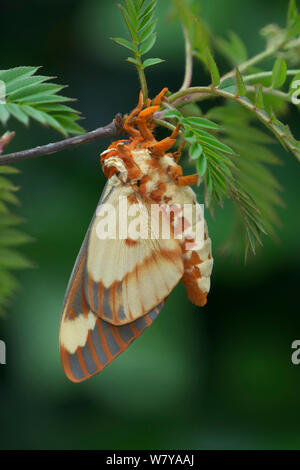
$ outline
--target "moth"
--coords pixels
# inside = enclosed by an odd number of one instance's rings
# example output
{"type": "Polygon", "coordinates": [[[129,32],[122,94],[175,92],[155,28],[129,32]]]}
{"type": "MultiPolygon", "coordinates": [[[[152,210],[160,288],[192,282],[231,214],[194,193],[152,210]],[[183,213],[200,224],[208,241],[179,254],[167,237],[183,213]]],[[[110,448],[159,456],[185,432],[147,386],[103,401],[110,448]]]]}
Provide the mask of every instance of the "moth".
{"type": "Polygon", "coordinates": [[[66,293],[61,320],[59,339],[62,365],[67,376],[72,382],[81,382],[99,372],[127,348],[157,317],[170,293],[180,280],[184,283],[189,300],[198,306],[204,306],[209,289],[213,262],[211,251],[211,242],[204,220],[202,243],[197,242],[195,214],[199,208],[195,194],[190,186],[197,183],[197,174],[184,176],[179,160],[184,143],[174,153],[170,152],[176,141],[181,126],[176,127],[171,136],[159,141],[155,140],[153,115],[159,108],[168,89],[164,88],[153,101],[149,99],[144,103],[142,91],[137,106],[124,120],[124,129],[130,139],[113,142],[101,155],[101,162],[104,173],[108,180],[74,266],[66,293]],[[145,225],[147,234],[151,236],[153,228],[145,221],[155,204],[159,208],[174,209],[169,219],[170,237],[163,237],[160,228],[155,238],[150,236],[142,238],[121,236],[119,230],[117,236],[103,239],[97,235],[103,207],[109,206],[114,215],[114,221],[119,229],[128,221],[127,215],[117,210],[120,198],[128,204],[129,211],[136,206],[143,207],[140,224],[145,225]],[[192,209],[187,217],[183,208],[188,204],[192,209]],[[180,227],[182,231],[181,239],[175,235],[180,227]]]}

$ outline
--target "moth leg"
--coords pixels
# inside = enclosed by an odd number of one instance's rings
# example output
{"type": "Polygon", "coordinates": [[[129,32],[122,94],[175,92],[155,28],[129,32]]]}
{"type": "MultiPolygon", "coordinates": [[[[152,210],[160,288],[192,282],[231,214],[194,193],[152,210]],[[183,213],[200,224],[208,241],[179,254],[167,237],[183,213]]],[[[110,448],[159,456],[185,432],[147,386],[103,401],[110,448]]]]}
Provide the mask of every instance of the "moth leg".
{"type": "Polygon", "coordinates": [[[180,165],[175,165],[177,166],[170,166],[169,171],[173,180],[176,185],[181,186],[188,186],[192,185],[197,184],[198,180],[198,174],[194,174],[185,176],[182,175],[182,169],[180,165]]]}
{"type": "Polygon", "coordinates": [[[152,118],[154,114],[159,108],[161,104],[163,97],[168,90],[168,88],[164,88],[155,98],[153,101],[153,106],[151,106],[151,99],[148,98],[146,104],[146,109],[140,112],[137,118],[137,125],[142,135],[145,140],[153,140],[152,131],[154,127],[153,123],[146,122],[151,118],[152,118]]]}
{"type": "Polygon", "coordinates": [[[126,132],[130,135],[134,137],[140,136],[140,132],[134,127],[135,119],[134,119],[141,111],[143,107],[143,95],[142,91],[140,91],[138,104],[136,108],[129,114],[125,120],[123,127],[126,132]],[[133,122],[132,123],[129,121],[133,120],[133,122]]]}
{"type": "Polygon", "coordinates": [[[196,172],[195,174],[183,176],[179,177],[176,183],[179,186],[191,186],[197,184],[198,180],[198,175],[196,172]]]}
{"type": "Polygon", "coordinates": [[[163,90],[158,94],[154,100],[154,105],[159,105],[160,107],[163,98],[166,92],[168,92],[168,88],[163,88],[163,90]]]}
{"type": "Polygon", "coordinates": [[[173,157],[176,163],[180,160],[182,153],[182,151],[185,145],[185,142],[181,143],[176,152],[172,153],[172,157],[173,157]]]}
{"type": "Polygon", "coordinates": [[[149,107],[145,109],[140,112],[137,118],[137,126],[140,132],[144,139],[149,141],[153,140],[153,137],[150,124],[149,126],[146,120],[152,118],[153,114],[159,109],[159,106],[149,106],[149,107]]]}
{"type": "Polygon", "coordinates": [[[157,142],[150,146],[149,149],[152,154],[157,157],[161,157],[175,144],[176,140],[177,139],[172,139],[169,137],[168,137],[158,142],[157,142]]]}
{"type": "Polygon", "coordinates": [[[172,133],[170,137],[172,139],[176,139],[178,135],[180,130],[181,125],[180,123],[178,124],[177,125],[175,129],[172,133]]]}

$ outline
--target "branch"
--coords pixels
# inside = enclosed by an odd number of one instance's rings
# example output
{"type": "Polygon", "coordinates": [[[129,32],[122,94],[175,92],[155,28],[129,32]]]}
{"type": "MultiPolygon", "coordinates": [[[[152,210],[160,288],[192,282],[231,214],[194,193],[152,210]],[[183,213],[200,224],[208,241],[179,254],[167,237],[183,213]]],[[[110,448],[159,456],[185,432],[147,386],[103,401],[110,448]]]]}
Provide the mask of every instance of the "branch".
{"type": "Polygon", "coordinates": [[[4,155],[0,156],[0,165],[7,164],[12,164],[21,161],[48,155],[52,154],[81,145],[90,143],[99,139],[116,137],[122,135],[123,131],[123,121],[121,115],[117,114],[113,121],[109,124],[103,127],[94,130],[82,135],[69,138],[53,143],[26,150],[4,155]]]}

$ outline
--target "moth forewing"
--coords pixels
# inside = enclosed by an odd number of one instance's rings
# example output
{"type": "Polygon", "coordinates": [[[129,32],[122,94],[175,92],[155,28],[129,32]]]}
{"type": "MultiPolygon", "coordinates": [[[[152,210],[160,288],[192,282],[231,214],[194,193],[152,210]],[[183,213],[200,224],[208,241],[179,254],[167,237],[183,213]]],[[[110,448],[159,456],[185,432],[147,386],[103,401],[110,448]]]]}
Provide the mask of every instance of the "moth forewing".
{"type": "MultiPolygon", "coordinates": [[[[139,223],[143,228],[151,225],[149,205],[136,195],[133,189],[125,185],[116,184],[115,189],[106,199],[107,206],[113,210],[107,221],[117,224],[113,237],[109,232],[102,240],[99,236],[99,224],[102,228],[101,215],[98,211],[93,221],[88,238],[85,280],[85,292],[89,306],[99,317],[114,325],[124,325],[144,315],[165,299],[180,280],[183,274],[183,264],[181,250],[176,240],[172,238],[165,240],[160,238],[152,239],[148,229],[143,233],[144,237],[135,237],[129,232],[127,238],[120,236],[119,229],[125,222],[120,223],[120,215],[124,216],[119,207],[120,201],[126,197],[128,210],[126,224],[129,230],[133,222],[130,215],[133,204],[140,208],[139,223]]],[[[100,234],[105,235],[101,229],[100,234]]]]}

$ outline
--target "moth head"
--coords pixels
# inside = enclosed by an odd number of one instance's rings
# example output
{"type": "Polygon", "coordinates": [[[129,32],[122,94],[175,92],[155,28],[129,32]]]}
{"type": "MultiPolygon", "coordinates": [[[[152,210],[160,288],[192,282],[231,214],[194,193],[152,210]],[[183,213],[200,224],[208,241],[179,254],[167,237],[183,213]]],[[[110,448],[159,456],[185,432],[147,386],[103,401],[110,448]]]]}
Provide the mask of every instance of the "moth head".
{"type": "Polygon", "coordinates": [[[111,178],[115,173],[122,183],[133,183],[143,176],[141,170],[134,160],[129,146],[131,142],[127,140],[120,140],[111,144],[108,149],[101,153],[101,162],[104,174],[107,178],[111,178]]]}

